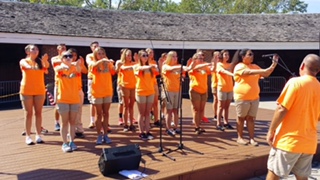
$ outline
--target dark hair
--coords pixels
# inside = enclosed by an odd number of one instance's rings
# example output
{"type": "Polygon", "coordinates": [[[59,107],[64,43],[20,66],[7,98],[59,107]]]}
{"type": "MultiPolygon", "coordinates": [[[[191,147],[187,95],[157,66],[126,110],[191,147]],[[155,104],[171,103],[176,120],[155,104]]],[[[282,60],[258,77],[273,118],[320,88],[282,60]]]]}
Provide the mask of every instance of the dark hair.
{"type": "Polygon", "coordinates": [[[92,41],[94,42],[91,42],[90,47],[94,44],[100,44],[96,41],[92,41]]]}
{"type": "Polygon", "coordinates": [[[74,48],[69,48],[68,50],[69,52],[78,54],[77,50],[74,48]]]}
{"type": "MultiPolygon", "coordinates": [[[[41,58],[37,57],[36,57],[35,61],[39,69],[43,69],[43,64],[42,66],[41,58]]],[[[38,46],[34,45],[36,44],[28,44],[25,48],[25,52],[31,51],[30,50],[32,46],[33,46],[37,48],[39,52],[39,50],[38,46]]]]}
{"type": "MultiPolygon", "coordinates": [[[[223,54],[225,53],[229,53],[229,51],[225,49],[220,51],[220,55],[218,61],[221,62],[223,61],[223,54]]],[[[228,60],[229,62],[229,59],[228,60]]]]}
{"type": "Polygon", "coordinates": [[[237,50],[234,55],[232,59],[232,64],[236,65],[237,63],[242,62],[243,58],[250,49],[246,48],[245,49],[237,50]]]}
{"type": "Polygon", "coordinates": [[[78,53],[76,49],[74,48],[69,48],[68,51],[69,52],[72,54],[72,53],[76,53],[77,57],[76,61],[77,59],[78,61],[79,56],[78,58],[78,53]]]}

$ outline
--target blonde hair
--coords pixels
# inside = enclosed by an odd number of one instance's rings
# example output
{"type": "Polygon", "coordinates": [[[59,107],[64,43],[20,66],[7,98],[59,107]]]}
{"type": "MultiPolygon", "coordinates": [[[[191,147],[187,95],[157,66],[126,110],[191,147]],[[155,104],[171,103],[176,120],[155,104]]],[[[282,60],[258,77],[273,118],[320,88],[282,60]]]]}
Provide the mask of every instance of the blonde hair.
{"type": "Polygon", "coordinates": [[[121,56],[120,61],[123,63],[125,63],[126,59],[127,53],[131,53],[132,54],[131,50],[129,49],[124,49],[122,53],[121,52],[121,56]]]}
{"type": "Polygon", "coordinates": [[[96,61],[101,60],[97,58],[97,55],[99,51],[102,51],[105,55],[106,58],[106,53],[105,49],[101,47],[97,47],[93,52],[93,59],[96,61]]]}
{"type": "Polygon", "coordinates": [[[168,51],[167,57],[165,63],[165,64],[170,65],[172,61],[172,57],[175,55],[177,55],[176,51],[170,51],[169,53],[168,51]]]}

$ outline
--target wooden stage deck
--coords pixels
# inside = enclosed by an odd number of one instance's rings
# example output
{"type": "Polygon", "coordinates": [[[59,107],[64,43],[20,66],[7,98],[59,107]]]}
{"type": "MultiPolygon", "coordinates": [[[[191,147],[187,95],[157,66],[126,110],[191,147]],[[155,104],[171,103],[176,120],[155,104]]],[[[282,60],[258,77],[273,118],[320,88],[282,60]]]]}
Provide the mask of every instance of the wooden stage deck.
{"type": "MultiPolygon", "coordinates": [[[[70,180],[77,179],[126,179],[119,175],[113,175],[109,177],[102,176],[98,168],[98,160],[103,148],[123,146],[130,144],[138,144],[141,150],[142,158],[146,164],[140,163],[139,170],[149,175],[146,179],[164,179],[175,180],[208,179],[227,180],[246,179],[267,173],[266,172],[266,162],[268,153],[270,148],[265,141],[265,137],[269,122],[273,114],[273,110],[259,109],[255,130],[256,134],[256,140],[261,144],[257,147],[249,146],[241,146],[236,143],[236,130],[228,130],[221,132],[215,129],[215,122],[201,125],[208,131],[201,135],[194,135],[191,117],[190,101],[186,99],[183,102],[183,137],[184,153],[180,150],[168,154],[177,160],[175,162],[158,152],[159,146],[159,128],[154,127],[151,132],[155,135],[155,139],[147,142],[141,141],[138,137],[138,133],[127,132],[123,132],[121,127],[117,125],[118,119],[117,104],[112,104],[110,111],[110,124],[113,132],[109,135],[113,142],[111,145],[95,145],[96,135],[95,131],[85,128],[86,139],[76,139],[75,141],[79,149],[71,153],[63,153],[61,149],[61,138],[58,132],[54,131],[53,107],[45,107],[43,110],[43,124],[50,132],[43,136],[45,144],[38,144],[31,146],[27,146],[24,141],[25,137],[20,135],[23,128],[23,113],[22,109],[12,110],[0,111],[0,134],[1,139],[0,150],[0,179],[66,179],[70,180]],[[194,151],[200,152],[204,154],[195,153],[194,151]]],[[[179,142],[179,136],[173,137],[163,134],[163,144],[164,152],[168,152],[167,149],[176,149],[179,142]]],[[[89,106],[85,105],[83,109],[83,119],[84,127],[87,127],[89,120],[89,106]]],[[[232,105],[230,108],[230,122],[235,128],[235,109],[232,105]]],[[[212,104],[207,102],[206,109],[206,117],[212,117],[212,104]]],[[[245,137],[248,137],[246,130],[245,137]]]]}

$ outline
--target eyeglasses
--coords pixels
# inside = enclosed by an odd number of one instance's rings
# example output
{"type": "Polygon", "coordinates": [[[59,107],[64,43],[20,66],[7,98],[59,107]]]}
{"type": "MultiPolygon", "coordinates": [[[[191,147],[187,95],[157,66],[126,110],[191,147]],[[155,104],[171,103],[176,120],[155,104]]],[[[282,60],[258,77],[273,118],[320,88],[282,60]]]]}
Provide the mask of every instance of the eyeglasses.
{"type": "Polygon", "coordinates": [[[70,59],[74,56],[72,55],[64,55],[63,58],[67,58],[68,59],[69,58],[70,59]]]}
{"type": "Polygon", "coordinates": [[[246,55],[250,56],[253,56],[255,54],[252,53],[250,53],[246,55]]]}
{"type": "Polygon", "coordinates": [[[143,54],[142,57],[148,57],[148,55],[147,54],[143,54]]]}

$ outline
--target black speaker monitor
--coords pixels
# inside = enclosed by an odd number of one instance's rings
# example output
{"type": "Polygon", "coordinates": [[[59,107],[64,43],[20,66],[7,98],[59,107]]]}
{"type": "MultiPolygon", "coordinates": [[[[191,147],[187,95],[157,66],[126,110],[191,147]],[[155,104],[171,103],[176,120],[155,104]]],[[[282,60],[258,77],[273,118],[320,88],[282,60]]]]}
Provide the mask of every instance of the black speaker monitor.
{"type": "Polygon", "coordinates": [[[139,146],[136,144],[132,145],[124,146],[120,147],[108,148],[104,148],[98,162],[99,169],[101,173],[105,176],[117,173],[122,170],[135,170],[139,168],[139,166],[141,159],[141,154],[139,146]]]}

